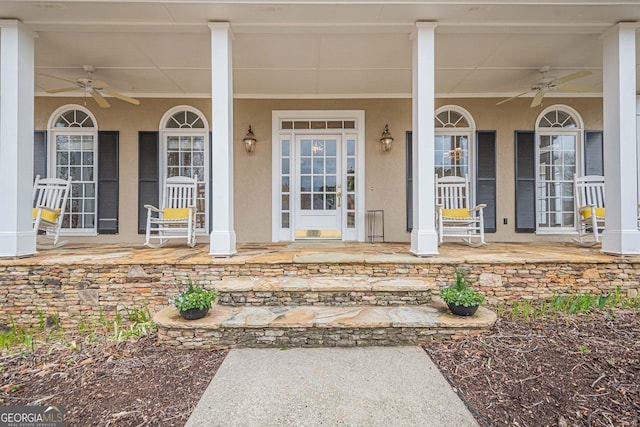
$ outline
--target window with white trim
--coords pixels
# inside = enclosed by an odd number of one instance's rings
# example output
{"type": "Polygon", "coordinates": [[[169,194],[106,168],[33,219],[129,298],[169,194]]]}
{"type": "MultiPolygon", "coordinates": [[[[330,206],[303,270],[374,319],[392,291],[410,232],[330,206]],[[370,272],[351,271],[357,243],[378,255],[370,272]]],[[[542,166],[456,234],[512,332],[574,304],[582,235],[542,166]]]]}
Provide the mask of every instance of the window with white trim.
{"type": "Polygon", "coordinates": [[[63,231],[69,234],[84,234],[91,235],[97,232],[96,210],[97,204],[97,143],[98,129],[95,119],[88,109],[77,105],[70,105],[59,108],[50,118],[48,147],[49,153],[49,176],[64,179],[72,178],[72,186],[62,225],[63,231]]]}
{"type": "Polygon", "coordinates": [[[543,111],[538,118],[536,125],[536,157],[537,161],[536,186],[536,229],[540,232],[551,232],[574,231],[574,197],[573,180],[574,174],[579,173],[582,138],[582,122],[577,112],[568,107],[555,105],[543,111]]]}
{"type": "Polygon", "coordinates": [[[435,172],[438,177],[449,176],[458,176],[463,177],[468,174],[472,181],[473,179],[471,167],[472,152],[471,154],[472,141],[475,131],[475,126],[470,114],[465,110],[456,106],[445,106],[438,109],[435,116],[435,133],[434,154],[435,172]]]}
{"type": "Polygon", "coordinates": [[[208,196],[209,166],[209,131],[207,122],[203,114],[195,108],[188,106],[179,106],[168,111],[163,118],[161,125],[162,153],[160,157],[161,184],[166,177],[181,176],[193,177],[197,175],[199,184],[197,198],[196,228],[201,232],[206,232],[209,226],[208,222],[209,210],[208,196]]]}

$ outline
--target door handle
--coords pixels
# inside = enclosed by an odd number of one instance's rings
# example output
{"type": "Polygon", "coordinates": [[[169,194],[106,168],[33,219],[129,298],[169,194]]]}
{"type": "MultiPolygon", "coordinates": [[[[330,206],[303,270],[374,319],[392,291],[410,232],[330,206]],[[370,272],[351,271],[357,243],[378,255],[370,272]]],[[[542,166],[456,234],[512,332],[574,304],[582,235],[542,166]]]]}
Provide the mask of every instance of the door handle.
{"type": "Polygon", "coordinates": [[[337,194],[337,207],[341,207],[341,200],[342,194],[343,193],[339,192],[337,194]]]}

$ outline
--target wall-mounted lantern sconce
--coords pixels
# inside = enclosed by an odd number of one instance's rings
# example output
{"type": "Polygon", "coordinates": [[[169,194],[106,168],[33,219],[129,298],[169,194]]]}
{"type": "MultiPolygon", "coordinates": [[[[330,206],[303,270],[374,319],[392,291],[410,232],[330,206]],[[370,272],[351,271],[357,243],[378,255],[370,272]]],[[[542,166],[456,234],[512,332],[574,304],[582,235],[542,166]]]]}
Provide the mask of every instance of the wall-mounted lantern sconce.
{"type": "Polygon", "coordinates": [[[253,153],[255,150],[256,143],[257,141],[252,131],[251,125],[249,125],[248,131],[246,135],[244,137],[242,141],[243,141],[245,145],[245,149],[247,153],[253,153]]]}
{"type": "Polygon", "coordinates": [[[389,131],[388,124],[386,124],[383,132],[380,139],[380,144],[381,142],[383,152],[389,152],[391,149],[392,143],[394,140],[389,131]]]}

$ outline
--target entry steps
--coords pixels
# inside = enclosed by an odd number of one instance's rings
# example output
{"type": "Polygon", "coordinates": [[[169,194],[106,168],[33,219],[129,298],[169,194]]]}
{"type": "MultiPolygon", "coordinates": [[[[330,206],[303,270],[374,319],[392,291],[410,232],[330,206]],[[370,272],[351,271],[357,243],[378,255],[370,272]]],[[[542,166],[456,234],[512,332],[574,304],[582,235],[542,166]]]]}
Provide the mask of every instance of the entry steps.
{"type": "Polygon", "coordinates": [[[435,338],[463,336],[488,331],[496,321],[496,314],[482,306],[472,317],[453,316],[438,297],[432,302],[431,294],[435,287],[431,282],[418,278],[313,277],[229,278],[214,284],[219,294],[218,301],[203,319],[187,321],[182,319],[174,307],[168,307],[155,314],[154,320],[158,327],[159,342],[164,346],[186,348],[287,347],[331,347],[419,345],[435,338]]]}

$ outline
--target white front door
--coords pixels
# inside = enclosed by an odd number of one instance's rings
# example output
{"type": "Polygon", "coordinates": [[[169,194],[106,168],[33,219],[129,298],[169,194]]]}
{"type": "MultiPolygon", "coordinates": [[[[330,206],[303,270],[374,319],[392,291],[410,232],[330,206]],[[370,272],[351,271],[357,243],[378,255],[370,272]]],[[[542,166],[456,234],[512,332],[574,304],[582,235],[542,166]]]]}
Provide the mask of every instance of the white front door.
{"type": "Polygon", "coordinates": [[[295,239],[341,239],[343,210],[342,195],[342,141],[340,135],[300,135],[295,138],[296,147],[295,151],[294,193],[295,239]]]}

